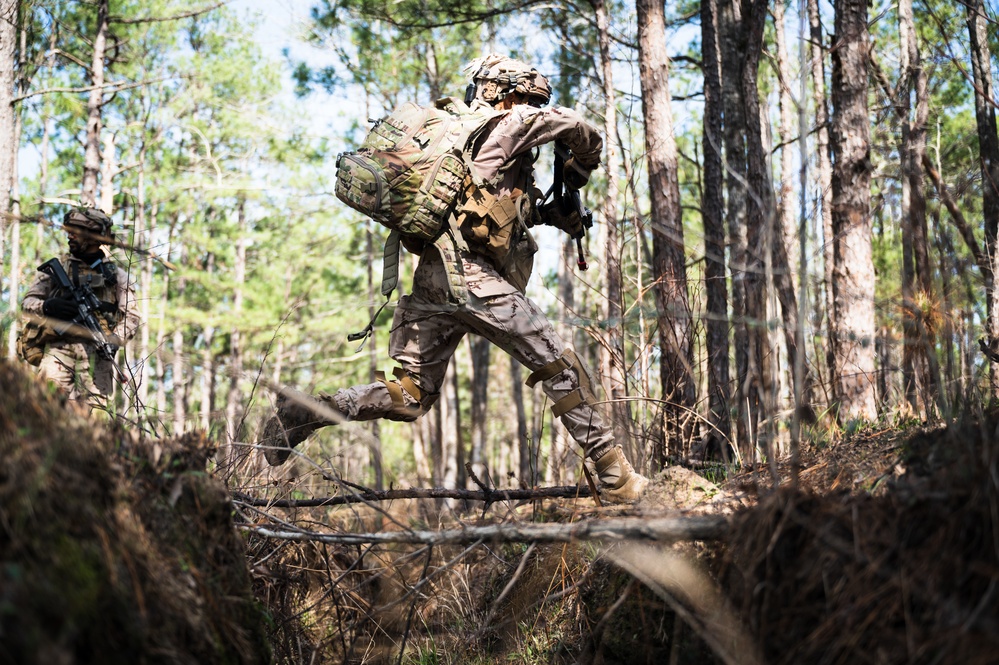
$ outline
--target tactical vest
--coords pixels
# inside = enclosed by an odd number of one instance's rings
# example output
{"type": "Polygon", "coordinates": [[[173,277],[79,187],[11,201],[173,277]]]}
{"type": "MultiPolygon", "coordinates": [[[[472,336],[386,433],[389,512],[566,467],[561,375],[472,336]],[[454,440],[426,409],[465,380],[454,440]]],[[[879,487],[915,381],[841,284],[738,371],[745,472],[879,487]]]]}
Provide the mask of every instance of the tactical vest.
{"type": "MultiPolygon", "coordinates": [[[[89,265],[71,255],[65,254],[58,259],[74,285],[88,284],[98,299],[103,303],[114,305],[113,311],[100,311],[95,314],[106,334],[111,334],[118,322],[117,291],[118,272],[116,266],[108,261],[101,261],[95,266],[89,265]]],[[[27,363],[38,366],[44,354],[45,346],[57,340],[71,342],[89,340],[59,334],[50,326],[46,324],[46,319],[26,312],[22,318],[22,324],[17,341],[17,353],[27,363]]],[[[47,297],[72,298],[71,294],[57,287],[47,297]]]]}

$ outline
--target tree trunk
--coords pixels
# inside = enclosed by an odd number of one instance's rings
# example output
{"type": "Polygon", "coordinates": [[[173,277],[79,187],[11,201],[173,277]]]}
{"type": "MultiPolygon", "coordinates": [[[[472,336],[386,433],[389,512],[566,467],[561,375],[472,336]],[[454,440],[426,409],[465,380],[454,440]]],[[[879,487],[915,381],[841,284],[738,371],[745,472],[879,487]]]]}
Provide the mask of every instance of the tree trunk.
{"type": "Polygon", "coordinates": [[[622,249],[618,229],[618,186],[617,169],[619,146],[617,141],[616,96],[613,77],[613,64],[610,48],[610,19],[605,0],[595,1],[604,97],[605,170],[607,177],[607,188],[602,207],[605,234],[605,259],[606,305],[604,316],[606,324],[606,344],[599,349],[601,373],[605,386],[606,399],[610,400],[611,424],[617,441],[623,444],[628,452],[632,453],[631,412],[627,398],[628,393],[623,335],[624,326],[623,315],[624,311],[621,264],[622,249]]]}
{"type": "MultiPolygon", "coordinates": [[[[783,2],[775,2],[772,9],[776,47],[776,58],[779,95],[779,115],[778,134],[780,141],[781,156],[780,187],[777,202],[777,219],[784,236],[787,258],[789,266],[798,266],[798,255],[797,246],[794,240],[798,234],[797,224],[794,213],[793,194],[794,167],[793,142],[793,118],[794,102],[790,91],[791,75],[785,32],[785,11],[783,2]]],[[[790,277],[796,293],[798,287],[795,273],[791,270],[790,277]]],[[[792,363],[794,358],[788,358],[792,363]]]]}
{"type": "MultiPolygon", "coordinates": [[[[9,295],[8,303],[11,320],[9,331],[7,355],[12,361],[16,356],[16,341],[18,330],[19,297],[21,277],[21,230],[22,226],[20,218],[20,194],[17,163],[15,159],[11,174],[10,201],[11,226],[10,245],[10,277],[8,285],[9,295]]],[[[14,132],[14,145],[19,145],[22,126],[20,115],[16,113],[14,132]]],[[[3,231],[3,224],[0,224],[0,235],[3,231]]]]}
{"type": "Polygon", "coordinates": [[[488,339],[477,336],[469,336],[469,352],[471,359],[472,376],[471,395],[471,451],[470,460],[473,471],[481,480],[484,476],[488,430],[487,423],[488,413],[490,357],[491,345],[488,339]]]}
{"type": "Polygon", "coordinates": [[[743,391],[742,396],[748,403],[751,429],[761,439],[756,442],[772,460],[769,447],[773,443],[777,422],[771,419],[776,413],[776,390],[773,353],[768,340],[767,305],[769,286],[766,279],[773,254],[782,256],[786,267],[786,261],[776,227],[775,208],[768,155],[763,142],[763,128],[757,81],[759,59],[763,45],[763,33],[767,15],[766,0],[756,0],[749,5],[743,23],[747,37],[746,54],[742,74],[742,95],[747,126],[746,141],[749,192],[746,218],[747,258],[744,283],[745,287],[748,364],[745,377],[741,379],[743,391]]]}
{"type": "Polygon", "coordinates": [[[241,331],[246,273],[246,254],[248,227],[246,216],[246,201],[240,197],[237,209],[238,222],[235,248],[233,285],[232,326],[230,338],[228,378],[229,382],[226,404],[226,443],[231,448],[222,455],[229,463],[234,463],[238,454],[246,449],[231,447],[243,438],[242,427],[243,416],[242,403],[242,393],[240,387],[243,371],[243,341],[241,331]]]}
{"type": "Polygon", "coordinates": [[[819,195],[821,206],[825,308],[826,320],[826,339],[825,358],[829,379],[827,388],[830,404],[837,400],[837,385],[834,379],[835,367],[835,310],[832,291],[834,258],[834,247],[832,227],[832,169],[829,134],[829,114],[827,106],[825,79],[825,47],[817,0],[807,0],[810,29],[811,70],[815,116],[819,195]]]}
{"type": "Polygon", "coordinates": [[[834,244],[834,268],[833,281],[836,359],[833,380],[837,382],[839,402],[837,413],[841,424],[874,420],[877,415],[875,395],[875,321],[874,300],[875,284],[871,243],[870,179],[871,169],[869,140],[868,87],[869,37],[867,27],[867,0],[835,0],[835,25],[836,47],[833,51],[832,93],[833,110],[831,138],[835,160],[832,179],[833,199],[832,220],[834,244]]]}
{"type": "MultiPolygon", "coordinates": [[[[139,312],[142,323],[139,332],[138,348],[139,370],[136,388],[136,402],[140,414],[145,412],[151,375],[150,368],[150,314],[153,259],[151,254],[147,253],[141,257],[139,283],[142,296],[139,300],[139,312]]],[[[145,181],[146,148],[144,144],[140,152],[137,176],[136,199],[136,230],[134,242],[137,248],[148,252],[155,229],[156,213],[156,205],[146,221],[145,181]]]]}
{"type": "Polygon", "coordinates": [[[677,167],[677,148],[674,140],[668,81],[668,62],[665,45],[665,21],[662,0],[638,0],[639,72],[642,93],[649,175],[653,240],[653,264],[657,309],[660,315],[659,336],[661,359],[661,386],[665,409],[665,434],[670,450],[663,446],[655,457],[655,465],[666,466],[667,453],[680,456],[689,442],[692,426],[690,414],[695,402],[695,384],[692,374],[692,341],[691,312],[688,301],[683,233],[677,167]]]}
{"type": "Polygon", "coordinates": [[[444,487],[457,487],[458,476],[463,457],[463,439],[461,433],[460,402],[458,386],[458,368],[457,363],[452,363],[445,378],[444,397],[443,401],[447,409],[442,413],[441,480],[444,487]]]}
{"type": "Polygon", "coordinates": [[[748,366],[748,339],[745,284],[747,260],[746,219],[747,178],[746,135],[748,131],[742,97],[742,72],[746,51],[746,36],[744,32],[741,0],[719,0],[718,32],[721,55],[721,73],[725,167],[726,171],[726,214],[729,232],[729,270],[731,277],[731,302],[735,356],[736,396],[736,434],[737,444],[743,457],[753,459],[753,449],[745,389],[748,366]]]}
{"type": "Polygon", "coordinates": [[[706,345],[708,376],[709,416],[710,430],[706,439],[706,455],[728,461],[731,438],[729,355],[728,295],[725,266],[725,246],[722,148],[723,144],[722,121],[721,58],[717,33],[718,0],[703,0],[701,4],[701,20],[705,102],[703,138],[704,168],[702,195],[702,213],[705,241],[705,281],[707,317],[706,326],[706,345]]]}
{"type": "Polygon", "coordinates": [[[905,394],[911,408],[918,414],[916,372],[923,390],[923,401],[927,414],[931,415],[939,395],[938,381],[935,376],[936,357],[926,350],[935,348],[935,340],[922,317],[924,305],[932,301],[932,270],[929,264],[922,159],[926,151],[926,121],[928,109],[926,74],[921,65],[911,0],[899,0],[900,78],[897,107],[902,127],[901,159],[902,163],[902,226],[903,264],[902,279],[904,347],[903,354],[903,379],[905,383],[905,394]],[[910,99],[915,92],[916,110],[913,118],[910,99]],[[931,336],[925,339],[921,331],[931,336]]]}
{"type": "MultiPolygon", "coordinates": [[[[10,325],[8,332],[7,357],[13,360],[16,356],[16,344],[19,322],[18,316],[21,275],[21,238],[20,197],[17,154],[22,130],[22,119],[7,93],[21,94],[27,84],[23,76],[17,77],[16,84],[7,78],[6,72],[0,79],[0,84],[7,86],[0,100],[3,109],[0,113],[0,145],[11,146],[11,155],[0,154],[0,160],[3,164],[0,168],[0,291],[2,291],[3,259],[3,238],[8,221],[11,228],[10,243],[10,279],[8,284],[10,325]]],[[[0,6],[0,51],[4,52],[0,59],[0,63],[10,63],[10,76],[13,80],[16,71],[25,72],[26,31],[23,26],[17,31],[17,3],[10,9],[3,2],[0,6]],[[14,37],[20,34],[20,63],[15,62],[14,37]]]]}
{"type": "MultiPolygon", "coordinates": [[[[377,311],[376,306],[378,291],[375,286],[374,267],[376,261],[374,237],[374,221],[369,219],[366,228],[367,278],[367,287],[369,304],[368,313],[369,320],[373,320],[377,311]]],[[[371,434],[371,439],[369,445],[369,453],[371,458],[375,489],[380,490],[384,489],[384,477],[381,442],[380,420],[376,419],[369,422],[368,426],[371,434]]],[[[377,332],[373,329],[368,351],[370,377],[373,381],[378,367],[378,353],[376,339],[377,332]]],[[[287,289],[290,296],[291,278],[290,272],[287,279],[287,289]]]]}
{"type": "MultiPolygon", "coordinates": [[[[971,0],[967,5],[967,17],[970,41],[970,50],[975,88],[975,106],[980,155],[980,164],[982,179],[982,202],[985,236],[985,254],[987,258],[987,269],[984,273],[987,309],[986,333],[989,342],[994,343],[999,339],[999,291],[996,287],[995,277],[999,268],[999,248],[996,243],[999,232],[999,139],[993,102],[995,98],[993,87],[990,53],[986,29],[989,20],[985,11],[984,0],[971,0]]],[[[999,400],[999,363],[991,362],[989,366],[990,390],[990,401],[999,400]]]]}
{"type": "MultiPolygon", "coordinates": [[[[174,435],[178,435],[186,431],[186,386],[189,379],[185,365],[185,353],[183,325],[178,321],[171,322],[174,327],[172,337],[172,388],[174,435]]],[[[178,280],[178,285],[174,297],[177,302],[182,302],[186,288],[186,278],[182,276],[178,280]]],[[[180,254],[180,263],[186,263],[186,251],[182,248],[180,254]]]]}
{"type": "Polygon", "coordinates": [[[15,92],[17,20],[19,2],[15,0],[0,0],[0,282],[3,274],[4,239],[7,227],[10,222],[11,193],[18,150],[18,144],[15,139],[15,110],[13,98],[15,92]]]}
{"type": "Polygon", "coordinates": [[[532,454],[531,440],[529,434],[526,411],[524,401],[524,394],[520,363],[510,355],[510,372],[512,393],[516,423],[519,463],[519,479],[522,487],[532,487],[539,482],[537,461],[532,454]]]}
{"type": "Polygon", "coordinates": [[[104,78],[104,62],[109,24],[109,0],[98,0],[97,13],[97,28],[93,43],[93,53],[91,69],[91,90],[88,98],[84,161],[84,171],[82,184],[81,201],[84,205],[95,206],[97,202],[97,188],[98,174],[101,166],[100,149],[100,137],[102,125],[102,117],[104,78]]]}

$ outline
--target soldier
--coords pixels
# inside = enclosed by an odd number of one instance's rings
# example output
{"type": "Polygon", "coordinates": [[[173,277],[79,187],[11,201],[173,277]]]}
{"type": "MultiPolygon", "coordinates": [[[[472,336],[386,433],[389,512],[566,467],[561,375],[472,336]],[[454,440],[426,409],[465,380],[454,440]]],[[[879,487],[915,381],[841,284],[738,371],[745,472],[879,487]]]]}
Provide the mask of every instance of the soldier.
{"type": "Polygon", "coordinates": [[[80,307],[69,291],[60,287],[50,274],[40,272],[24,296],[22,306],[26,322],[18,339],[19,355],[28,362],[38,366],[38,375],[54,383],[73,400],[87,401],[93,407],[106,407],[106,398],[113,393],[113,354],[122,343],[134,336],[139,324],[134,287],[125,271],[112,262],[103,246],[113,241],[112,221],[102,210],[80,207],[71,210],[64,215],[63,227],[67,235],[69,251],[57,259],[76,290],[88,285],[98,300],[93,313],[111,347],[99,349],[94,337],[80,321],[80,307]],[[102,357],[99,350],[112,358],[102,357]]]}
{"type": "Polygon", "coordinates": [[[599,413],[593,408],[588,375],[575,354],[563,342],[538,306],[523,294],[538,249],[528,229],[533,223],[548,223],[566,230],[564,219],[539,217],[535,202],[541,197],[532,178],[536,147],[558,140],[573,153],[562,169],[566,186],[579,190],[599,164],[602,142],[599,132],[571,108],[545,108],[552,94],[548,79],[523,62],[499,55],[489,55],[467,66],[475,90],[471,106],[487,104],[497,112],[473,147],[472,172],[487,186],[475,188],[458,209],[456,223],[468,248],[460,253],[460,271],[467,287],[467,303],[459,308],[449,304],[449,274],[455,274],[441,252],[423,252],[413,278],[412,294],[400,298],[390,334],[389,353],[400,365],[392,379],[349,388],[317,398],[284,388],[276,399],[277,413],[265,423],[259,441],[271,466],[285,463],[292,449],[320,427],[346,420],[392,419],[410,422],[429,410],[438,399],[448,363],[465,333],[479,333],[514,357],[531,371],[527,385],[542,382],[544,391],[553,402],[552,410],[596,467],[603,497],[612,502],[637,501],[649,481],[634,470],[599,413]]]}

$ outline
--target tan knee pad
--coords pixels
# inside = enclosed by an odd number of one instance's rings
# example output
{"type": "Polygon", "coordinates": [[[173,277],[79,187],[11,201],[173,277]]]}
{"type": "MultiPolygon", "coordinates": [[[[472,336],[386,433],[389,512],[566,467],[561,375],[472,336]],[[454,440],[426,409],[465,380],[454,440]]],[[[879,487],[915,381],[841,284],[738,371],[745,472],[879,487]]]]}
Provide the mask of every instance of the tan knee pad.
{"type": "Polygon", "coordinates": [[[559,417],[569,411],[582,405],[591,405],[597,401],[592,392],[592,384],[589,376],[575,353],[571,348],[566,348],[560,357],[535,371],[527,378],[526,385],[531,388],[540,381],[544,381],[552,378],[569,368],[575,373],[579,387],[564,396],[554,403],[551,408],[554,416],[559,417]]]}

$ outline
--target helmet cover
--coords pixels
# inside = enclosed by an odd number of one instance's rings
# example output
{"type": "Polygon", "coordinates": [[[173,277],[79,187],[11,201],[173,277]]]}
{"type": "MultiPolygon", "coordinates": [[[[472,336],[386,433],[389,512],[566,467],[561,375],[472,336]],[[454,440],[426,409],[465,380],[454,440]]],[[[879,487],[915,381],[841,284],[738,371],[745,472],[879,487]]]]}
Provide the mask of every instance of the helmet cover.
{"type": "Polygon", "coordinates": [[[491,104],[496,104],[512,92],[522,93],[532,106],[543,106],[550,101],[552,90],[548,79],[531,66],[521,61],[505,56],[493,53],[470,62],[464,69],[469,75],[476,88],[475,97],[491,104]]]}
{"type": "Polygon", "coordinates": [[[74,227],[89,232],[109,241],[113,239],[112,229],[113,223],[106,213],[96,208],[78,207],[70,210],[64,215],[63,228],[74,227]]]}

